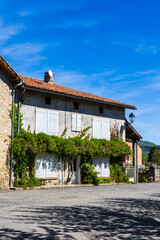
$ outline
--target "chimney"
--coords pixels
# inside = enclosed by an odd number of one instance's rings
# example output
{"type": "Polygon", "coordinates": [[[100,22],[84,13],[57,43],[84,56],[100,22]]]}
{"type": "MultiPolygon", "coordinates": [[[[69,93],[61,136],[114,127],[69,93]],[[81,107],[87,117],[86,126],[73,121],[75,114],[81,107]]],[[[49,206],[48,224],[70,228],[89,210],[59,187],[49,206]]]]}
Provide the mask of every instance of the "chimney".
{"type": "Polygon", "coordinates": [[[48,83],[52,83],[53,85],[53,76],[54,76],[52,71],[50,69],[49,71],[44,73],[45,74],[44,77],[44,81],[48,83]]]}

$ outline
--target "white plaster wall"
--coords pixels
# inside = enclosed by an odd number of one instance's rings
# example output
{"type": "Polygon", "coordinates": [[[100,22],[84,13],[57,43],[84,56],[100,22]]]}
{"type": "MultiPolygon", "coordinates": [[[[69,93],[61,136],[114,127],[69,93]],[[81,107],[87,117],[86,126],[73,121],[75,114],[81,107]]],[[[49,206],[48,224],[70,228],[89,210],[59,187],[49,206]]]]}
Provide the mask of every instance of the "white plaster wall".
{"type": "MultiPolygon", "coordinates": [[[[113,127],[116,123],[119,127],[123,139],[125,142],[125,109],[121,107],[117,107],[84,100],[78,100],[61,96],[50,94],[38,93],[34,91],[26,91],[23,97],[23,104],[21,108],[21,111],[23,115],[23,126],[26,131],[29,125],[32,132],[35,131],[35,126],[36,108],[42,108],[46,109],[55,110],[59,112],[59,121],[60,119],[59,127],[59,137],[63,132],[66,127],[67,129],[66,137],[70,136],[72,137],[77,135],[79,133],[71,131],[72,123],[72,113],[76,113],[81,114],[82,125],[82,129],[93,125],[93,117],[106,118],[110,120],[110,126],[113,127]],[[50,96],[52,100],[51,101],[51,105],[45,105],[45,96],[50,96]],[[74,110],[73,104],[75,101],[79,101],[79,110],[74,110]],[[102,114],[99,113],[99,106],[104,107],[104,113],[102,114]]],[[[92,127],[89,131],[92,137],[92,127]]]]}

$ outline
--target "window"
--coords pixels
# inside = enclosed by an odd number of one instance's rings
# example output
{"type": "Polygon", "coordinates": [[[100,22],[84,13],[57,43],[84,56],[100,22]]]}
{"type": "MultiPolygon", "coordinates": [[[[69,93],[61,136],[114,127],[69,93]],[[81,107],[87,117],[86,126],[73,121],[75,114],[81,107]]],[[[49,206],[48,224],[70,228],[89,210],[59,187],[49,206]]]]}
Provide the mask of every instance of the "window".
{"type": "Polygon", "coordinates": [[[81,115],[79,114],[72,114],[72,131],[78,131],[76,132],[81,131],[81,115]]]}
{"type": "Polygon", "coordinates": [[[59,112],[55,111],[48,110],[44,109],[37,108],[36,111],[36,133],[40,133],[41,132],[51,135],[58,135],[59,133],[59,112]]]}
{"type": "Polygon", "coordinates": [[[74,109],[78,110],[79,108],[79,103],[78,102],[74,102],[74,109]]]}
{"type": "Polygon", "coordinates": [[[103,114],[103,109],[104,111],[103,107],[99,107],[99,113],[103,114]]]}
{"type": "Polygon", "coordinates": [[[38,155],[35,166],[35,174],[37,178],[58,178],[58,159],[55,155],[47,153],[42,153],[38,155]]]}
{"type": "Polygon", "coordinates": [[[101,139],[105,139],[110,140],[110,120],[105,118],[98,118],[94,117],[93,120],[93,138],[101,139]]]}
{"type": "Polygon", "coordinates": [[[51,97],[45,97],[45,104],[47,105],[51,105],[51,97]]]}

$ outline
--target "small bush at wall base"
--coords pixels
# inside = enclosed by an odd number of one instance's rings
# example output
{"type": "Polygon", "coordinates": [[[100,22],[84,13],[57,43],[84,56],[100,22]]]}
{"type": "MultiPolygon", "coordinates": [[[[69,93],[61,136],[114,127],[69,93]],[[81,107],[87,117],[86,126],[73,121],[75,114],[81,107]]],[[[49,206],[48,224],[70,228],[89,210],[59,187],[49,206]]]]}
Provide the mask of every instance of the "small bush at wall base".
{"type": "Polygon", "coordinates": [[[125,170],[124,167],[123,167],[116,163],[117,164],[114,164],[110,165],[110,174],[111,180],[116,182],[117,183],[128,183],[129,181],[129,177],[125,174],[125,170]]]}
{"type": "Polygon", "coordinates": [[[23,188],[38,186],[41,186],[46,184],[46,181],[43,179],[37,179],[36,177],[28,178],[24,177],[18,180],[15,180],[14,186],[16,187],[23,188]]]}
{"type": "Polygon", "coordinates": [[[100,183],[104,184],[107,183],[111,183],[111,178],[107,177],[100,177],[99,179],[100,183]]]}
{"type": "Polygon", "coordinates": [[[85,163],[81,165],[81,173],[82,183],[87,184],[99,185],[99,183],[98,172],[96,172],[94,166],[88,163],[85,163]]]}
{"type": "Polygon", "coordinates": [[[123,181],[124,183],[128,183],[129,181],[129,177],[126,175],[123,176],[123,181]]]}

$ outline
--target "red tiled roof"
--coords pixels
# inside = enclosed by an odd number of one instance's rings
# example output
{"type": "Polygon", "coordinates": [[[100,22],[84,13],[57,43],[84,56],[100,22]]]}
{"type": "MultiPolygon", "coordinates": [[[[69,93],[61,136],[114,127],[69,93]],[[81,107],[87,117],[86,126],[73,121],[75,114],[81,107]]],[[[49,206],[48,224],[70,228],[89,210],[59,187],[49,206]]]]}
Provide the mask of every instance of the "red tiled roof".
{"type": "Polygon", "coordinates": [[[117,101],[102,97],[88,93],[76,90],[53,83],[49,83],[33,78],[20,75],[19,74],[20,79],[25,81],[24,82],[23,85],[30,88],[39,89],[57,93],[78,97],[90,100],[98,101],[114,105],[118,105],[127,108],[132,109],[136,109],[136,107],[131,105],[127,104],[117,101]]]}

